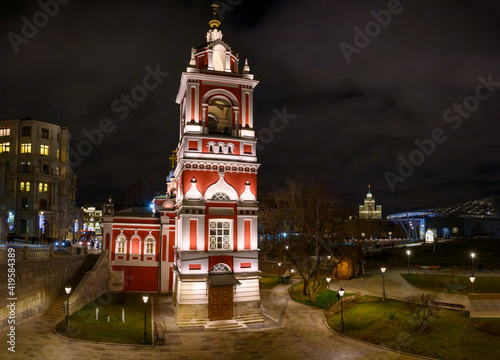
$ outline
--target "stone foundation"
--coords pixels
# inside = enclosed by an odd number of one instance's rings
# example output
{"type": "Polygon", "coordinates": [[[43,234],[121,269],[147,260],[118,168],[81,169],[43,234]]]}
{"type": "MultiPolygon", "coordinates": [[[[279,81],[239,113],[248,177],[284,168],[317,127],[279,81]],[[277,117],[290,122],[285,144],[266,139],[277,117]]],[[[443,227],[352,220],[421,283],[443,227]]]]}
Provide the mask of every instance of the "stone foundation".
{"type": "Polygon", "coordinates": [[[262,316],[261,305],[260,299],[255,301],[237,302],[233,304],[233,318],[237,319],[247,317],[262,316]]]}
{"type": "Polygon", "coordinates": [[[208,304],[193,305],[185,304],[178,304],[175,308],[176,314],[176,321],[179,326],[188,326],[191,324],[200,324],[200,325],[209,321],[208,316],[208,304]]]}

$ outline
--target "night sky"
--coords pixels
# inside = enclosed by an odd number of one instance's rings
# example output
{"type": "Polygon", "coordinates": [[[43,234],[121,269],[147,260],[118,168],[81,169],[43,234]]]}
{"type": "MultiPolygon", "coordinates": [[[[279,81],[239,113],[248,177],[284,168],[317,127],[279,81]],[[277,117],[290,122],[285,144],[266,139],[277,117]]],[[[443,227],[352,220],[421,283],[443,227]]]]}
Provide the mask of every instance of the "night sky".
{"type": "MultiPolygon", "coordinates": [[[[240,56],[240,67],[247,57],[252,71],[261,82],[255,91],[255,127],[261,138],[259,157],[259,191],[268,191],[296,174],[320,183],[355,212],[365,195],[369,184],[385,215],[400,211],[449,205],[487,196],[500,196],[500,160],[500,1],[479,0],[399,1],[345,1],[287,1],[224,0],[221,10],[223,38],[240,56]],[[288,124],[271,134],[272,119],[286,107],[288,124]],[[386,26],[376,25],[374,12],[382,11],[380,19],[386,26]],[[427,146],[423,158],[416,140],[427,146]],[[412,170],[399,163],[413,160],[412,170]],[[388,5],[394,13],[387,19],[388,5]]],[[[211,15],[210,1],[133,1],[61,0],[57,13],[21,43],[23,16],[32,22],[42,8],[36,1],[3,0],[0,15],[0,80],[0,119],[31,117],[69,127],[74,150],[85,137],[84,132],[98,128],[103,118],[111,119],[114,129],[73,168],[78,176],[77,205],[102,203],[111,194],[117,195],[139,178],[151,193],[162,189],[169,170],[168,158],[178,141],[178,107],[175,101],[181,73],[188,65],[191,47],[203,44],[211,15]],[[142,83],[148,67],[168,74],[133,110],[116,114],[111,109],[113,103],[142,83]]]]}

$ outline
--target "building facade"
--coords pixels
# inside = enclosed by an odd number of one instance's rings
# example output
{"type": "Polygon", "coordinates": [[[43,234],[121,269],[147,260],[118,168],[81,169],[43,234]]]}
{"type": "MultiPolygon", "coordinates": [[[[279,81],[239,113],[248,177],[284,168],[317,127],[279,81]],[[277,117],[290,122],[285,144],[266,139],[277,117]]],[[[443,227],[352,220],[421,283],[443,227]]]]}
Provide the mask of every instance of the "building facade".
{"type": "Polygon", "coordinates": [[[77,228],[80,240],[93,241],[96,245],[101,244],[102,240],[102,229],[101,225],[102,219],[102,210],[98,209],[94,207],[81,207],[82,215],[83,215],[82,220],[81,229],[79,229],[80,224],[77,228]]]}
{"type": "Polygon", "coordinates": [[[371,188],[369,184],[368,192],[364,201],[364,205],[359,205],[359,219],[382,219],[382,205],[375,205],[375,199],[371,193],[371,188]]]}
{"type": "Polygon", "coordinates": [[[232,319],[251,321],[262,319],[260,300],[257,237],[257,174],[259,166],[256,155],[256,139],[253,124],[253,92],[258,83],[254,78],[246,61],[240,74],[239,57],[223,39],[218,20],[214,16],[204,44],[192,49],[189,65],[182,76],[176,101],[180,108],[180,130],[176,165],[168,177],[166,193],[153,199],[152,209],[154,214],[114,212],[112,202],[104,207],[103,220],[104,247],[110,250],[112,284],[118,289],[136,291],[171,292],[178,325],[191,325],[215,320],[232,319]]]}
{"type": "Polygon", "coordinates": [[[69,148],[70,134],[67,128],[46,122],[29,119],[0,120],[0,195],[1,229],[2,242],[7,236],[46,242],[56,239],[63,240],[71,240],[74,235],[73,228],[75,217],[76,176],[72,171],[69,161],[69,148]]]}

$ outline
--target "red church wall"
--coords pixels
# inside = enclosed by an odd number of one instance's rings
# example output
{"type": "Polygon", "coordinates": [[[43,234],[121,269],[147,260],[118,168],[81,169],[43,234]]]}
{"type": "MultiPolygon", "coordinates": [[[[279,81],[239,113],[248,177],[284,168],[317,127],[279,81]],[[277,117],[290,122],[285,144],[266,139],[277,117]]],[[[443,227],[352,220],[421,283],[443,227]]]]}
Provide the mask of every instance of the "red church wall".
{"type": "Polygon", "coordinates": [[[251,221],[249,220],[244,220],[244,248],[245,250],[249,250],[251,248],[250,244],[251,234],[251,221]]]}
{"type": "Polygon", "coordinates": [[[114,271],[124,271],[124,291],[135,291],[154,292],[158,291],[158,267],[139,267],[117,266],[113,266],[112,269],[114,271]]]}
{"type": "Polygon", "coordinates": [[[175,231],[171,231],[169,232],[168,251],[168,260],[169,262],[173,262],[174,261],[175,247],[174,249],[175,239],[175,231]]]}
{"type": "Polygon", "coordinates": [[[234,187],[239,195],[243,193],[245,189],[245,182],[248,181],[250,182],[250,188],[251,192],[255,195],[257,194],[257,174],[248,173],[244,173],[226,172],[224,178],[228,184],[234,187]]]}
{"type": "Polygon", "coordinates": [[[133,237],[131,240],[132,244],[131,245],[131,254],[139,254],[140,252],[140,239],[137,237],[133,237]]]}
{"type": "Polygon", "coordinates": [[[193,219],[190,219],[190,250],[196,250],[197,248],[197,220],[193,219]]]}
{"type": "Polygon", "coordinates": [[[182,180],[184,195],[191,187],[191,181],[194,176],[197,181],[197,187],[200,192],[204,194],[207,188],[219,180],[219,176],[217,171],[193,170],[184,170],[182,174],[182,180]]]}
{"type": "Polygon", "coordinates": [[[165,235],[163,235],[162,240],[162,261],[165,261],[166,259],[167,246],[167,242],[166,240],[167,236],[165,235]]]}

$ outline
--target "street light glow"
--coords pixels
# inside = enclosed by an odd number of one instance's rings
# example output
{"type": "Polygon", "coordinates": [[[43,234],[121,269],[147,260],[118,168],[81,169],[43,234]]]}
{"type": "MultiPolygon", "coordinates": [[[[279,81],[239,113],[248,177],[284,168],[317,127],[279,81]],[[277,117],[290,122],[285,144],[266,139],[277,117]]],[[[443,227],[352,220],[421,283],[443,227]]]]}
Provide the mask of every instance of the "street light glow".
{"type": "Polygon", "coordinates": [[[68,294],[69,295],[71,291],[72,287],[71,289],[71,285],[70,287],[69,285],[65,287],[65,291],[67,295],[68,294]]]}
{"type": "Polygon", "coordinates": [[[143,300],[145,304],[148,302],[149,296],[148,294],[144,294],[142,297],[143,300]]]}
{"type": "Polygon", "coordinates": [[[327,277],[326,280],[329,284],[331,280],[331,278],[329,277],[327,277]]]}
{"type": "Polygon", "coordinates": [[[338,291],[340,297],[343,297],[344,293],[345,292],[343,288],[341,287],[338,291]]]}
{"type": "Polygon", "coordinates": [[[385,273],[386,269],[387,268],[383,267],[381,269],[382,273],[385,273]]]}

